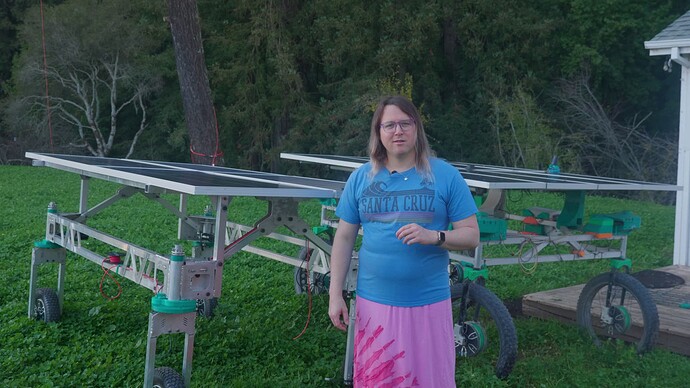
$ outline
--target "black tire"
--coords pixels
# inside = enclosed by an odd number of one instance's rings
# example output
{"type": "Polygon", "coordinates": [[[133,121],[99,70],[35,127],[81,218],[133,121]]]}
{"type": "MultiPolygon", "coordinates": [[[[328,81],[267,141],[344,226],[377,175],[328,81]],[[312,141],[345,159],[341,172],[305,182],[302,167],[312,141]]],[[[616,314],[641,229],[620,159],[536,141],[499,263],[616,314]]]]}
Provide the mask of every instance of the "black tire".
{"type": "Polygon", "coordinates": [[[659,319],[656,305],[647,289],[643,284],[629,274],[618,272],[600,274],[589,281],[583,288],[578,300],[577,309],[577,322],[593,340],[596,346],[602,346],[601,337],[622,340],[636,344],[637,353],[643,353],[652,349],[658,336],[659,326],[659,319]],[[607,305],[607,295],[610,283],[611,285],[609,302],[607,305]],[[605,310],[610,317],[603,317],[605,310]]]}
{"type": "Polygon", "coordinates": [[[185,388],[184,380],[178,372],[172,368],[168,367],[160,367],[155,369],[154,371],[153,388],[185,388]]]}
{"type": "Polygon", "coordinates": [[[50,288],[40,288],[36,290],[34,298],[34,306],[33,319],[40,320],[46,322],[56,322],[60,320],[61,316],[61,311],[58,297],[55,291],[50,288]]]}
{"type": "Polygon", "coordinates": [[[466,304],[465,320],[460,322],[460,312],[463,303],[462,294],[464,283],[459,283],[451,286],[451,299],[453,303],[453,315],[456,337],[456,351],[459,358],[470,357],[485,352],[497,357],[495,365],[495,375],[501,379],[505,378],[510,374],[517,359],[517,335],[513,320],[508,310],[499,298],[489,290],[482,286],[474,283],[467,283],[469,299],[466,304]],[[481,344],[475,351],[469,350],[464,344],[467,340],[461,332],[468,329],[474,334],[482,335],[481,344]]]}
{"type": "Polygon", "coordinates": [[[218,298],[211,298],[209,299],[196,299],[196,306],[197,316],[209,318],[213,316],[216,308],[218,304],[218,298]]]}

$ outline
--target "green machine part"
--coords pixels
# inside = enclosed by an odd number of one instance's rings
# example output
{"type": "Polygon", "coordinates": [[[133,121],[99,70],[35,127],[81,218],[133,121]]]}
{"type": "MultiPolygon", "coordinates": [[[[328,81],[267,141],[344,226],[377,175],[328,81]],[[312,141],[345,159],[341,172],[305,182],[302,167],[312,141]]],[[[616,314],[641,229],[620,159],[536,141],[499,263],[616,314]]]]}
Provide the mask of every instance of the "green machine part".
{"type": "Polygon", "coordinates": [[[599,234],[613,234],[613,230],[614,222],[611,218],[605,215],[601,215],[592,215],[589,219],[588,223],[583,227],[584,231],[588,233],[599,234]]]}
{"type": "Polygon", "coordinates": [[[60,248],[61,246],[48,240],[44,239],[40,241],[36,241],[33,243],[34,247],[38,248],[47,249],[51,249],[60,248]]]}
{"type": "Polygon", "coordinates": [[[477,212],[477,220],[480,232],[480,241],[493,240],[505,240],[507,233],[507,220],[490,216],[484,212],[477,212]]]}
{"type": "Polygon", "coordinates": [[[488,280],[489,278],[488,268],[484,265],[480,268],[474,268],[474,265],[472,263],[465,261],[455,262],[454,264],[459,274],[461,274],[461,280],[467,279],[473,282],[480,278],[488,280]]]}
{"type": "Polygon", "coordinates": [[[641,225],[641,218],[629,211],[624,211],[616,213],[606,215],[612,219],[613,219],[613,235],[628,235],[632,231],[639,228],[641,225]]]}
{"type": "MultiPolygon", "coordinates": [[[[560,213],[561,212],[551,209],[544,208],[538,207],[534,207],[527,209],[523,209],[522,215],[526,217],[532,217],[538,220],[548,220],[553,221],[557,219],[560,213]]],[[[533,224],[523,221],[523,227],[525,232],[538,235],[547,235],[547,229],[544,225],[538,224],[533,224]]]]}
{"type": "Polygon", "coordinates": [[[584,211],[585,191],[565,191],[565,202],[563,208],[558,217],[557,222],[557,228],[564,227],[573,229],[577,229],[582,226],[583,222],[584,211]]]}
{"type": "Polygon", "coordinates": [[[610,261],[610,266],[616,270],[620,270],[627,267],[627,268],[629,272],[632,268],[632,260],[627,258],[612,258],[610,261]]]}
{"type": "Polygon", "coordinates": [[[475,204],[478,207],[476,208],[480,208],[482,204],[483,204],[485,199],[483,195],[475,194],[473,197],[475,204]]]}
{"type": "Polygon", "coordinates": [[[179,314],[192,312],[196,310],[196,300],[169,300],[166,295],[162,293],[157,293],[151,300],[152,310],[158,312],[172,314],[179,314]]]}
{"type": "Polygon", "coordinates": [[[632,231],[639,228],[641,225],[641,218],[630,211],[624,211],[616,213],[592,215],[584,228],[584,232],[596,233],[598,234],[609,233],[613,235],[627,235],[632,231]]]}

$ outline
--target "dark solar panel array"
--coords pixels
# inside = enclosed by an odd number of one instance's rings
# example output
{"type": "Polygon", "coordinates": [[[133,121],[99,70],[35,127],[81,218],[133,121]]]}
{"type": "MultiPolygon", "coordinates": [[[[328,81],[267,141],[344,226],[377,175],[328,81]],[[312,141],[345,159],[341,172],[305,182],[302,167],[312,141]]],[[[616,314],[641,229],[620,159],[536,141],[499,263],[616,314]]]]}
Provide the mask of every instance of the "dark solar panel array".
{"type": "MultiPolygon", "coordinates": [[[[457,168],[470,186],[479,188],[492,189],[529,189],[552,190],[641,190],[674,191],[679,190],[678,186],[668,184],[602,177],[564,173],[552,174],[545,171],[478,164],[455,162],[448,162],[457,168]]],[[[368,158],[351,156],[281,153],[282,158],[296,161],[323,164],[341,168],[354,169],[369,161],[368,158]]]]}
{"type": "Polygon", "coordinates": [[[211,166],[183,163],[134,160],[73,155],[27,153],[26,156],[48,166],[84,175],[121,183],[127,185],[149,189],[157,188],[175,192],[205,195],[226,195],[329,198],[338,197],[344,185],[343,182],[277,174],[215,166],[211,166]]]}

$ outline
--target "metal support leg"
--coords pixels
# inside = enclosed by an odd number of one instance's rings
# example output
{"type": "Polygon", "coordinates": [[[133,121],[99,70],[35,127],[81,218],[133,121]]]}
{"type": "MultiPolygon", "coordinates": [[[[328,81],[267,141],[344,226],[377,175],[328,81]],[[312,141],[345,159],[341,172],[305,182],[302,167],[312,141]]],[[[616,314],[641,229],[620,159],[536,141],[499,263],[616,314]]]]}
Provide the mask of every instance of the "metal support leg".
{"type": "Polygon", "coordinates": [[[486,213],[491,216],[499,218],[503,218],[505,214],[505,191],[498,189],[493,189],[488,191],[487,196],[484,202],[481,206],[479,210],[486,213]]]}
{"type": "Polygon", "coordinates": [[[185,386],[189,387],[191,382],[192,360],[194,344],[196,312],[177,314],[171,314],[156,312],[151,312],[149,318],[149,325],[146,356],[144,380],[144,387],[148,388],[153,386],[157,337],[163,334],[185,333],[185,339],[182,370],[182,375],[185,382],[185,386]]]}
{"type": "Polygon", "coordinates": [[[346,348],[344,366],[344,383],[347,385],[351,385],[353,381],[354,353],[355,324],[356,312],[355,313],[356,301],[354,297],[350,300],[349,315],[349,322],[348,327],[346,348]]]}
{"type": "Polygon", "coordinates": [[[35,302],[35,294],[39,265],[47,263],[57,263],[59,266],[58,270],[57,289],[57,293],[59,300],[60,309],[62,312],[64,301],[64,289],[66,272],[65,267],[66,255],[66,251],[63,247],[49,248],[44,248],[34,247],[32,251],[32,258],[30,276],[29,292],[28,317],[31,318],[34,316],[35,302]]]}

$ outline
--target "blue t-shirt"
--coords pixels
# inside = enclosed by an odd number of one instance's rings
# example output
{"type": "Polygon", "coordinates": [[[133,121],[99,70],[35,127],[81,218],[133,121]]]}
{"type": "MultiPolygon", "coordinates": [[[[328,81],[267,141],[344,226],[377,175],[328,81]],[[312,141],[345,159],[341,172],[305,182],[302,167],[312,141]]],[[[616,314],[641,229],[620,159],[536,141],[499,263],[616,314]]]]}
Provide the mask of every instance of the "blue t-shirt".
{"type": "Polygon", "coordinates": [[[430,230],[446,230],[451,222],[459,221],[477,213],[477,208],[465,181],[457,169],[440,159],[432,158],[430,162],[434,180],[426,180],[413,168],[407,171],[391,173],[383,167],[374,177],[370,177],[371,164],[367,163],[353,172],[347,182],[336,211],[338,217],[351,224],[361,224],[364,232],[359,257],[357,292],[361,297],[382,304],[411,307],[439,302],[450,297],[448,274],[449,255],[447,250],[436,246],[418,244],[406,245],[394,235],[399,228],[410,223],[416,223],[430,230]]]}

